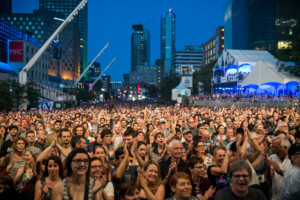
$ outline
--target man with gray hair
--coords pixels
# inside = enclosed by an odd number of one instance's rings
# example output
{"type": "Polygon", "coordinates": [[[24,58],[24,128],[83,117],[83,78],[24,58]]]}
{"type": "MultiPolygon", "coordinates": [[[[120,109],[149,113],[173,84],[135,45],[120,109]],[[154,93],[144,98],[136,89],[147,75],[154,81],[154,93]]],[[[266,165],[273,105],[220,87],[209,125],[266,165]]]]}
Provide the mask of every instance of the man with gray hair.
{"type": "Polygon", "coordinates": [[[180,140],[173,140],[169,143],[168,148],[169,152],[171,156],[170,158],[160,164],[161,176],[162,179],[166,189],[166,194],[165,198],[171,197],[170,196],[170,189],[167,183],[169,182],[169,179],[174,173],[179,172],[184,172],[188,173],[188,167],[187,163],[183,160],[181,159],[183,150],[183,146],[180,140]]]}
{"type": "Polygon", "coordinates": [[[286,138],[281,136],[278,136],[273,138],[271,146],[272,149],[274,154],[269,157],[271,158],[267,159],[268,169],[268,175],[270,180],[271,178],[272,182],[272,200],[279,200],[281,199],[282,187],[283,176],[286,170],[291,169],[292,167],[291,161],[288,157],[288,148],[290,147],[290,143],[289,142],[286,138]]]}

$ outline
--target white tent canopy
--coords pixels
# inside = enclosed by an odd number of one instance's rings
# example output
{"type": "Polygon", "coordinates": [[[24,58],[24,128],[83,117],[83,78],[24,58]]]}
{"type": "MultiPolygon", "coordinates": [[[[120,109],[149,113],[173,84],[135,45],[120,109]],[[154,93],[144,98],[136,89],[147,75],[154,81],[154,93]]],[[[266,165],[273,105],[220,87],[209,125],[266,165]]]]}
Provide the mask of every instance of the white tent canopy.
{"type": "Polygon", "coordinates": [[[184,83],[180,82],[178,86],[176,88],[172,89],[172,100],[174,101],[178,101],[178,98],[181,96],[191,96],[191,90],[184,85],[184,83]]]}
{"type": "Polygon", "coordinates": [[[253,84],[259,86],[266,83],[271,82],[276,82],[281,84],[285,84],[289,82],[294,81],[300,83],[300,77],[297,77],[289,73],[284,71],[278,72],[277,64],[273,64],[268,62],[262,61],[258,61],[250,73],[244,80],[242,83],[242,86],[250,85],[253,84]]]}

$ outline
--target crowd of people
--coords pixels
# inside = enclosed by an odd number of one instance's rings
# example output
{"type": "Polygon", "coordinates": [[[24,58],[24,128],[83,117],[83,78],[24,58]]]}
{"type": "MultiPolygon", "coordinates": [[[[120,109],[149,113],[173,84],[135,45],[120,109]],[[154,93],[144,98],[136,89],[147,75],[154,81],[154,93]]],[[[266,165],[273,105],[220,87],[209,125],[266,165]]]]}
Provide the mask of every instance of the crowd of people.
{"type": "Polygon", "coordinates": [[[300,199],[300,134],[299,130],[300,120],[300,110],[295,107],[281,109],[275,108],[259,108],[255,107],[240,109],[235,108],[181,107],[150,105],[123,105],[107,108],[103,106],[90,106],[49,111],[20,112],[1,113],[0,121],[0,199],[57,200],[89,200],[93,199],[118,200],[140,200],[144,199],[155,200],[189,200],[252,199],[259,200],[300,199]]]}

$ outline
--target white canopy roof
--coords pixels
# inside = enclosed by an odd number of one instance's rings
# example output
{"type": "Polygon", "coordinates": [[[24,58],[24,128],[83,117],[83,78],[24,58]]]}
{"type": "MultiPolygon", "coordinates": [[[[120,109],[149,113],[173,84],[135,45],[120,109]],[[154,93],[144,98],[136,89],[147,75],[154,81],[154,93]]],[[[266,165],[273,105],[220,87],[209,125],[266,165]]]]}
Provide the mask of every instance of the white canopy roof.
{"type": "Polygon", "coordinates": [[[181,81],[178,86],[175,88],[173,89],[184,90],[182,89],[187,90],[191,90],[189,88],[185,86],[181,81]]]}
{"type": "Polygon", "coordinates": [[[269,63],[264,61],[258,61],[250,73],[244,80],[242,83],[242,86],[253,84],[260,86],[261,85],[270,82],[275,82],[283,84],[285,84],[291,81],[295,81],[300,83],[300,77],[297,77],[289,73],[284,71],[278,72],[278,69],[276,64],[269,63]]]}
{"type": "Polygon", "coordinates": [[[255,65],[257,61],[265,61],[271,63],[276,64],[278,60],[271,54],[267,51],[259,50],[238,50],[228,49],[224,49],[222,53],[219,57],[216,64],[215,65],[215,69],[220,68],[225,68],[229,65],[240,65],[244,63],[247,63],[255,65]]]}

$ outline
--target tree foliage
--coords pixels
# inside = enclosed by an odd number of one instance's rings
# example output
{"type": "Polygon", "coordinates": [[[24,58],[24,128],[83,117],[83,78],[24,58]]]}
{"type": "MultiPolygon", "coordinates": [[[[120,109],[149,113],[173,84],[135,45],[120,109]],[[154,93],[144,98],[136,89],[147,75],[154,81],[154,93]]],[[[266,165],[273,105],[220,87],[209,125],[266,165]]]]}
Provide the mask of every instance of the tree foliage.
{"type": "Polygon", "coordinates": [[[180,78],[178,77],[165,77],[162,82],[163,83],[159,91],[160,97],[165,103],[170,101],[171,99],[172,89],[176,87],[180,82],[180,78]]]}
{"type": "Polygon", "coordinates": [[[216,62],[216,60],[215,60],[204,66],[198,71],[193,73],[193,89],[194,93],[198,93],[198,82],[202,82],[204,85],[203,84],[204,93],[210,93],[211,91],[211,80],[213,76],[213,68],[216,62]]]}
{"type": "Polygon", "coordinates": [[[286,66],[282,64],[280,65],[279,66],[279,71],[283,70],[286,71],[287,71],[299,77],[300,77],[300,35],[298,35],[298,37],[294,40],[292,41],[291,48],[281,49],[283,50],[278,50],[278,51],[275,56],[281,61],[288,61],[293,62],[296,64],[294,65],[290,65],[286,66]]]}
{"type": "MultiPolygon", "coordinates": [[[[87,82],[84,82],[83,86],[84,86],[83,88],[79,88],[77,89],[76,98],[78,102],[88,102],[88,101],[93,99],[95,98],[95,94],[94,93],[89,91],[89,87],[87,82]]],[[[96,83],[94,87],[97,85],[96,83]]]]}

